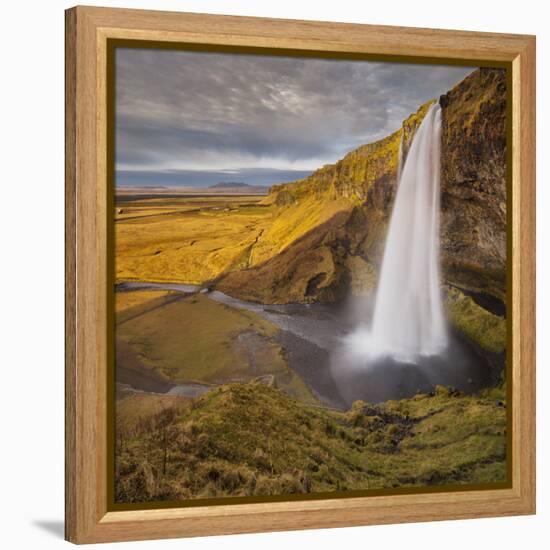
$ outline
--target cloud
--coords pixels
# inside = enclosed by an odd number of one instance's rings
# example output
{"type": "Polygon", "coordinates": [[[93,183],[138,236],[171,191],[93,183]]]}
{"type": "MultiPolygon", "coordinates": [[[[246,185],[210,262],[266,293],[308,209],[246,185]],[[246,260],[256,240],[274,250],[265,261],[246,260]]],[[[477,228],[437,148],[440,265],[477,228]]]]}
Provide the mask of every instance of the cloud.
{"type": "Polygon", "coordinates": [[[438,97],[471,72],[473,68],[300,58],[144,49],[118,49],[116,60],[116,171],[160,172],[169,170],[218,171],[230,168],[243,169],[273,168],[290,172],[311,170],[327,162],[333,162],[358,145],[382,138],[397,129],[405,118],[427,100],[438,97]]]}

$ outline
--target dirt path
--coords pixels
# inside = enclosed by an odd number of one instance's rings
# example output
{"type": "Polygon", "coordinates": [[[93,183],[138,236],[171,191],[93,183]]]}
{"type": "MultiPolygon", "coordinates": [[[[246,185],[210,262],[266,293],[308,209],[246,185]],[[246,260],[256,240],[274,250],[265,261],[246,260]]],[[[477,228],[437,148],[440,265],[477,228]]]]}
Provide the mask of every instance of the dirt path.
{"type": "Polygon", "coordinates": [[[248,253],[247,264],[247,268],[251,267],[252,257],[254,248],[263,234],[265,230],[261,229],[249,247],[248,253]]]}

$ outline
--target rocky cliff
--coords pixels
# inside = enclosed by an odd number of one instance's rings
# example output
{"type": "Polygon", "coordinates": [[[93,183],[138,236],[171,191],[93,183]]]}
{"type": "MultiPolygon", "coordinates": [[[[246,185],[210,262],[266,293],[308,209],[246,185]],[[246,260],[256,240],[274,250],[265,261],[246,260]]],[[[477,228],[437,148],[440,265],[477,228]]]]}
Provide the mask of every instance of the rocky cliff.
{"type": "MultiPolygon", "coordinates": [[[[400,129],[386,138],[358,148],[333,165],[324,166],[309,177],[294,183],[274,186],[264,202],[276,208],[276,220],[255,246],[253,267],[246,270],[230,273],[215,283],[220,290],[245,299],[269,303],[320,301],[337,301],[350,290],[357,294],[368,292],[375,284],[395,191],[400,142],[405,155],[417,128],[432,102],[428,102],[406,120],[400,129]]],[[[506,277],[506,76],[505,70],[481,68],[475,71],[440,99],[442,118],[441,246],[444,283],[471,297],[483,308],[502,314],[505,299],[506,277]]]]}
{"type": "Polygon", "coordinates": [[[506,75],[504,70],[480,68],[441,98],[442,112],[441,248],[443,268],[446,281],[469,291],[483,294],[504,302],[506,291],[506,75]]]}

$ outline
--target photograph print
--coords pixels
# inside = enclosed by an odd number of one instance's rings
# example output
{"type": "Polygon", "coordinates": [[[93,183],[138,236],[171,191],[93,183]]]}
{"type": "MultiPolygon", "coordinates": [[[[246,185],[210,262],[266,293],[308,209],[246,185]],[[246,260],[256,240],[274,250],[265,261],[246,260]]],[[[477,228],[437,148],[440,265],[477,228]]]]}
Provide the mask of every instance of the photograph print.
{"type": "Polygon", "coordinates": [[[113,493],[116,506],[195,505],[208,501],[226,503],[503,487],[510,485],[510,389],[507,380],[508,211],[508,82],[505,68],[396,60],[301,57],[296,54],[170,49],[126,43],[113,49],[113,144],[112,189],[113,317],[113,493]]]}

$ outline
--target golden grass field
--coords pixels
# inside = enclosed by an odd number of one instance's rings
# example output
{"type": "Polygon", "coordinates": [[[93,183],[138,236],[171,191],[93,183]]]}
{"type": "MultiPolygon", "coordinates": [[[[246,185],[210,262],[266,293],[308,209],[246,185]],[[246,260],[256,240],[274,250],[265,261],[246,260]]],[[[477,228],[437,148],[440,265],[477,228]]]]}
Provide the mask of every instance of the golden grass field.
{"type": "Polygon", "coordinates": [[[160,195],[154,198],[142,198],[117,204],[115,211],[115,239],[116,277],[118,281],[174,282],[193,284],[203,284],[225,273],[239,270],[265,262],[312,229],[351,205],[350,201],[346,199],[320,201],[312,198],[290,205],[278,206],[270,203],[269,198],[256,195],[246,196],[218,196],[164,197],[160,195]]]}
{"type": "Polygon", "coordinates": [[[223,272],[248,267],[253,246],[272,221],[272,207],[259,205],[262,196],[199,197],[169,198],[161,197],[153,199],[141,199],[117,205],[115,231],[116,280],[133,280],[163,282],[182,282],[192,284],[201,284],[218,276],[223,272]]]}

